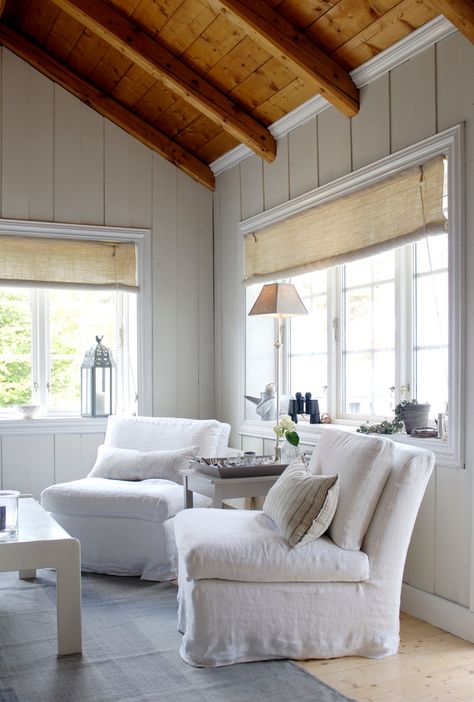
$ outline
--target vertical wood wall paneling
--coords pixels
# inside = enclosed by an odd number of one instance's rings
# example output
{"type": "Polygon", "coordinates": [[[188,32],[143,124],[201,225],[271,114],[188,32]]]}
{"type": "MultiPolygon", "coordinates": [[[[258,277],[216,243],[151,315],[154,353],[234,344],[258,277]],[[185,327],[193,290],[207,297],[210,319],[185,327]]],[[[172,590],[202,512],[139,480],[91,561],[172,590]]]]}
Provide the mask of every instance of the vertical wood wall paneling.
{"type": "Polygon", "coordinates": [[[248,157],[240,163],[241,214],[242,219],[246,219],[254,215],[262,212],[264,208],[263,189],[263,163],[262,159],[254,155],[248,157]]]}
{"type": "MultiPolygon", "coordinates": [[[[474,178],[474,45],[458,32],[439,43],[436,48],[437,64],[437,117],[439,131],[464,121],[465,127],[465,196],[466,218],[466,274],[465,278],[466,290],[465,300],[466,310],[466,320],[472,320],[474,313],[474,281],[471,273],[474,269],[474,178]]],[[[474,612],[474,519],[473,515],[474,493],[474,482],[472,478],[474,466],[474,444],[472,440],[474,424],[471,406],[474,389],[474,366],[470,361],[474,356],[474,330],[472,324],[466,323],[465,328],[466,340],[466,365],[465,369],[466,393],[466,470],[461,482],[462,508],[461,532],[462,576],[460,587],[460,601],[469,603],[470,609],[474,612]]]]}
{"type": "Polygon", "coordinates": [[[177,172],[177,197],[179,205],[177,209],[177,277],[176,281],[177,311],[177,333],[176,348],[178,371],[176,380],[177,410],[178,416],[197,417],[199,411],[198,388],[199,366],[199,301],[198,297],[199,263],[198,240],[198,185],[180,171],[177,172]]]}
{"type": "Polygon", "coordinates": [[[271,163],[263,162],[264,187],[264,208],[267,210],[289,199],[288,149],[288,136],[284,136],[277,141],[277,152],[276,159],[271,163]]]}
{"type": "Polygon", "coordinates": [[[54,436],[50,435],[10,435],[2,437],[3,485],[5,489],[13,489],[32,494],[38,499],[43,489],[54,483],[54,436]]]}
{"type": "Polygon", "coordinates": [[[130,168],[129,189],[129,202],[130,206],[129,223],[129,227],[146,228],[151,228],[152,222],[152,151],[141,143],[128,136],[129,142],[130,168]]]}
{"type": "Polygon", "coordinates": [[[461,510],[460,471],[438,466],[436,480],[435,529],[435,541],[436,547],[434,593],[454,602],[460,602],[461,548],[460,530],[461,510]]]}
{"type": "MultiPolygon", "coordinates": [[[[214,239],[214,359],[214,376],[215,380],[214,397],[214,405],[217,419],[224,419],[223,408],[223,350],[224,322],[222,312],[222,290],[223,286],[222,263],[223,237],[221,222],[221,212],[222,208],[221,203],[223,193],[223,189],[221,185],[221,177],[216,179],[216,188],[213,194],[213,217],[214,239]]],[[[239,193],[234,195],[239,198],[239,193]]],[[[239,444],[230,444],[237,446],[239,444]]]]}
{"type": "Polygon", "coordinates": [[[427,487],[416,521],[407,557],[405,568],[404,581],[413,586],[428,592],[434,592],[435,550],[435,542],[434,538],[436,518],[435,512],[436,508],[436,466],[427,487]]]}
{"type": "Polygon", "coordinates": [[[318,115],[318,151],[319,185],[325,184],[351,172],[351,143],[350,120],[334,108],[329,108],[318,115]]]}
{"type": "Polygon", "coordinates": [[[234,168],[220,175],[218,196],[220,201],[219,214],[219,230],[221,234],[219,257],[215,264],[220,267],[220,312],[222,316],[221,367],[221,398],[223,419],[232,425],[230,444],[237,447],[238,437],[237,433],[243,421],[244,400],[243,396],[245,363],[245,338],[243,321],[245,314],[245,290],[242,284],[243,274],[243,249],[238,227],[241,217],[239,168],[234,168]]]}
{"type": "Polygon", "coordinates": [[[214,330],[212,308],[213,310],[214,294],[213,271],[214,266],[213,245],[213,226],[212,205],[213,195],[209,190],[198,186],[198,259],[197,263],[198,279],[198,317],[199,321],[198,336],[198,418],[209,418],[214,417],[214,330]]]}
{"type": "Polygon", "coordinates": [[[55,477],[54,482],[59,483],[86,477],[92,468],[96,459],[98,446],[104,442],[104,434],[57,434],[55,437],[55,444],[54,448],[55,456],[55,477]]]}
{"type": "Polygon", "coordinates": [[[177,202],[176,167],[157,156],[153,156],[153,317],[153,346],[154,366],[153,413],[159,416],[176,416],[177,407],[176,396],[177,359],[176,354],[177,332],[177,298],[176,294],[177,276],[177,226],[176,222],[177,202]]]}
{"type": "Polygon", "coordinates": [[[390,153],[390,125],[389,102],[389,75],[385,74],[376,80],[361,88],[360,95],[360,110],[357,116],[351,119],[352,139],[352,168],[356,170],[376,161],[390,153]]]}
{"type": "Polygon", "coordinates": [[[56,221],[85,224],[104,225],[104,121],[102,117],[62,88],[55,85],[55,146],[54,150],[55,174],[54,205],[56,221]]]}
{"type": "Polygon", "coordinates": [[[106,120],[104,133],[105,143],[104,173],[105,185],[104,189],[105,205],[105,224],[112,226],[130,226],[130,145],[131,138],[123,130],[106,120]]]}
{"type": "Polygon", "coordinates": [[[53,220],[53,132],[54,116],[53,83],[23,62],[7,50],[3,48],[2,107],[2,216],[6,218],[46,220],[53,220]]]}
{"type": "Polygon", "coordinates": [[[434,134],[436,130],[436,122],[435,55],[434,45],[393,70],[390,75],[391,113],[391,147],[392,153],[434,134]]]}
{"type": "Polygon", "coordinates": [[[317,119],[313,118],[290,132],[288,136],[289,146],[289,173],[290,199],[309,191],[318,187],[318,154],[317,131],[317,119]]]}

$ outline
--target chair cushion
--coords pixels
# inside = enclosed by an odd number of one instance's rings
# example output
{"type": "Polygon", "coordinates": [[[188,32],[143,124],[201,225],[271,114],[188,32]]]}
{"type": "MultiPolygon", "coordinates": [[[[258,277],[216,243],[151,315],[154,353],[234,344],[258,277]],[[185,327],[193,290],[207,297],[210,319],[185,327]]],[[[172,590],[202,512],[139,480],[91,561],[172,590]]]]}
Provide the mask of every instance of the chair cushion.
{"type": "Polygon", "coordinates": [[[327,428],[322,432],[320,441],[315,451],[315,458],[310,464],[316,474],[326,475],[338,473],[340,481],[338,504],[328,534],[339,547],[352,550],[359,550],[383,489],[392,467],[394,446],[392,441],[380,437],[357,434],[337,429],[327,428]]]}
{"type": "Polygon", "coordinates": [[[330,476],[314,475],[303,464],[302,459],[297,459],[289,465],[269,491],[263,505],[263,512],[269,516],[278,528],[281,534],[288,542],[291,547],[300,547],[322,535],[327,529],[333,517],[336,508],[339,489],[338,475],[330,476]]]}
{"type": "MultiPolygon", "coordinates": [[[[135,482],[108,479],[93,477],[54,485],[45,489],[41,496],[42,506],[47,510],[58,514],[78,516],[117,517],[142,519],[146,521],[161,522],[174,515],[184,507],[183,487],[172,481],[157,479],[151,479],[135,482]]],[[[195,494],[195,502],[202,506],[210,504],[211,500],[195,494]]]]}
{"type": "Polygon", "coordinates": [[[281,535],[271,519],[261,511],[244,510],[193,509],[183,511],[176,515],[174,522],[175,537],[179,555],[184,562],[188,580],[218,579],[251,582],[351,582],[365,580],[369,577],[369,562],[365,553],[349,551],[338,548],[326,535],[298,549],[292,549],[281,535]]]}
{"type": "Polygon", "coordinates": [[[202,456],[211,457],[216,456],[226,448],[230,430],[230,425],[213,420],[198,420],[183,418],[120,416],[109,416],[104,444],[118,448],[139,450],[147,452],[151,451],[184,448],[194,445],[199,445],[198,454],[202,456]]]}
{"type": "Polygon", "coordinates": [[[182,485],[182,477],[178,471],[189,467],[189,461],[195,458],[198,447],[196,446],[182,449],[145,452],[128,449],[120,449],[109,446],[101,445],[98,449],[98,453],[96,462],[88,477],[92,477],[134,481],[155,478],[169,480],[182,485]]]}

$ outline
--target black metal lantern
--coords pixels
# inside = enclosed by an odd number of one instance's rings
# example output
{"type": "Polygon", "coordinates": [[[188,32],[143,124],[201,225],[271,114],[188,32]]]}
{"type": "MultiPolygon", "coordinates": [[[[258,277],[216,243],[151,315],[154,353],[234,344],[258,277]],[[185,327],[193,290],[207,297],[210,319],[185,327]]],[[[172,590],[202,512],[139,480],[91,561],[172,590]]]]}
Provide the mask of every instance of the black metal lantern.
{"type": "Polygon", "coordinates": [[[114,386],[113,369],[115,365],[110,349],[101,343],[103,337],[96,336],[97,344],[86,351],[81,368],[81,415],[89,417],[103,417],[114,413],[114,386]]]}

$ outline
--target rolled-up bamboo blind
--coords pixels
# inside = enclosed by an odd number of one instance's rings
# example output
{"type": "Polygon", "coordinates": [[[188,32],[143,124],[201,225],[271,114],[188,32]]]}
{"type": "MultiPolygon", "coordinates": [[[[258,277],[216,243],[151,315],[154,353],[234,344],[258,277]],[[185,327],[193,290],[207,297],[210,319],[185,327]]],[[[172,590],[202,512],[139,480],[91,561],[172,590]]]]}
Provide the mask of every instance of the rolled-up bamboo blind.
{"type": "Polygon", "coordinates": [[[298,274],[335,266],[417,240],[427,234],[446,231],[447,222],[442,209],[443,184],[444,178],[443,157],[437,157],[422,165],[409,168],[368,187],[304,211],[279,222],[245,236],[245,283],[250,284],[277,280],[298,274]]]}
{"type": "Polygon", "coordinates": [[[136,248],[134,243],[130,242],[121,243],[42,237],[33,238],[13,235],[0,235],[0,284],[19,285],[17,286],[80,287],[110,289],[137,290],[136,261],[136,248]]]}

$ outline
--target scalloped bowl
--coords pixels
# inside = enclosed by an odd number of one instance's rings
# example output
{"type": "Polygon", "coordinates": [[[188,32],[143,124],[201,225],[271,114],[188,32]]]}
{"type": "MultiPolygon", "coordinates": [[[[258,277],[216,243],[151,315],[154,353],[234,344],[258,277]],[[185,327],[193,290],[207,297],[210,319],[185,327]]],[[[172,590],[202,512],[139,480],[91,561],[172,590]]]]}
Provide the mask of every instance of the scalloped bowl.
{"type": "Polygon", "coordinates": [[[33,419],[36,413],[40,409],[40,405],[18,405],[17,408],[18,412],[21,414],[23,419],[33,419]]]}

